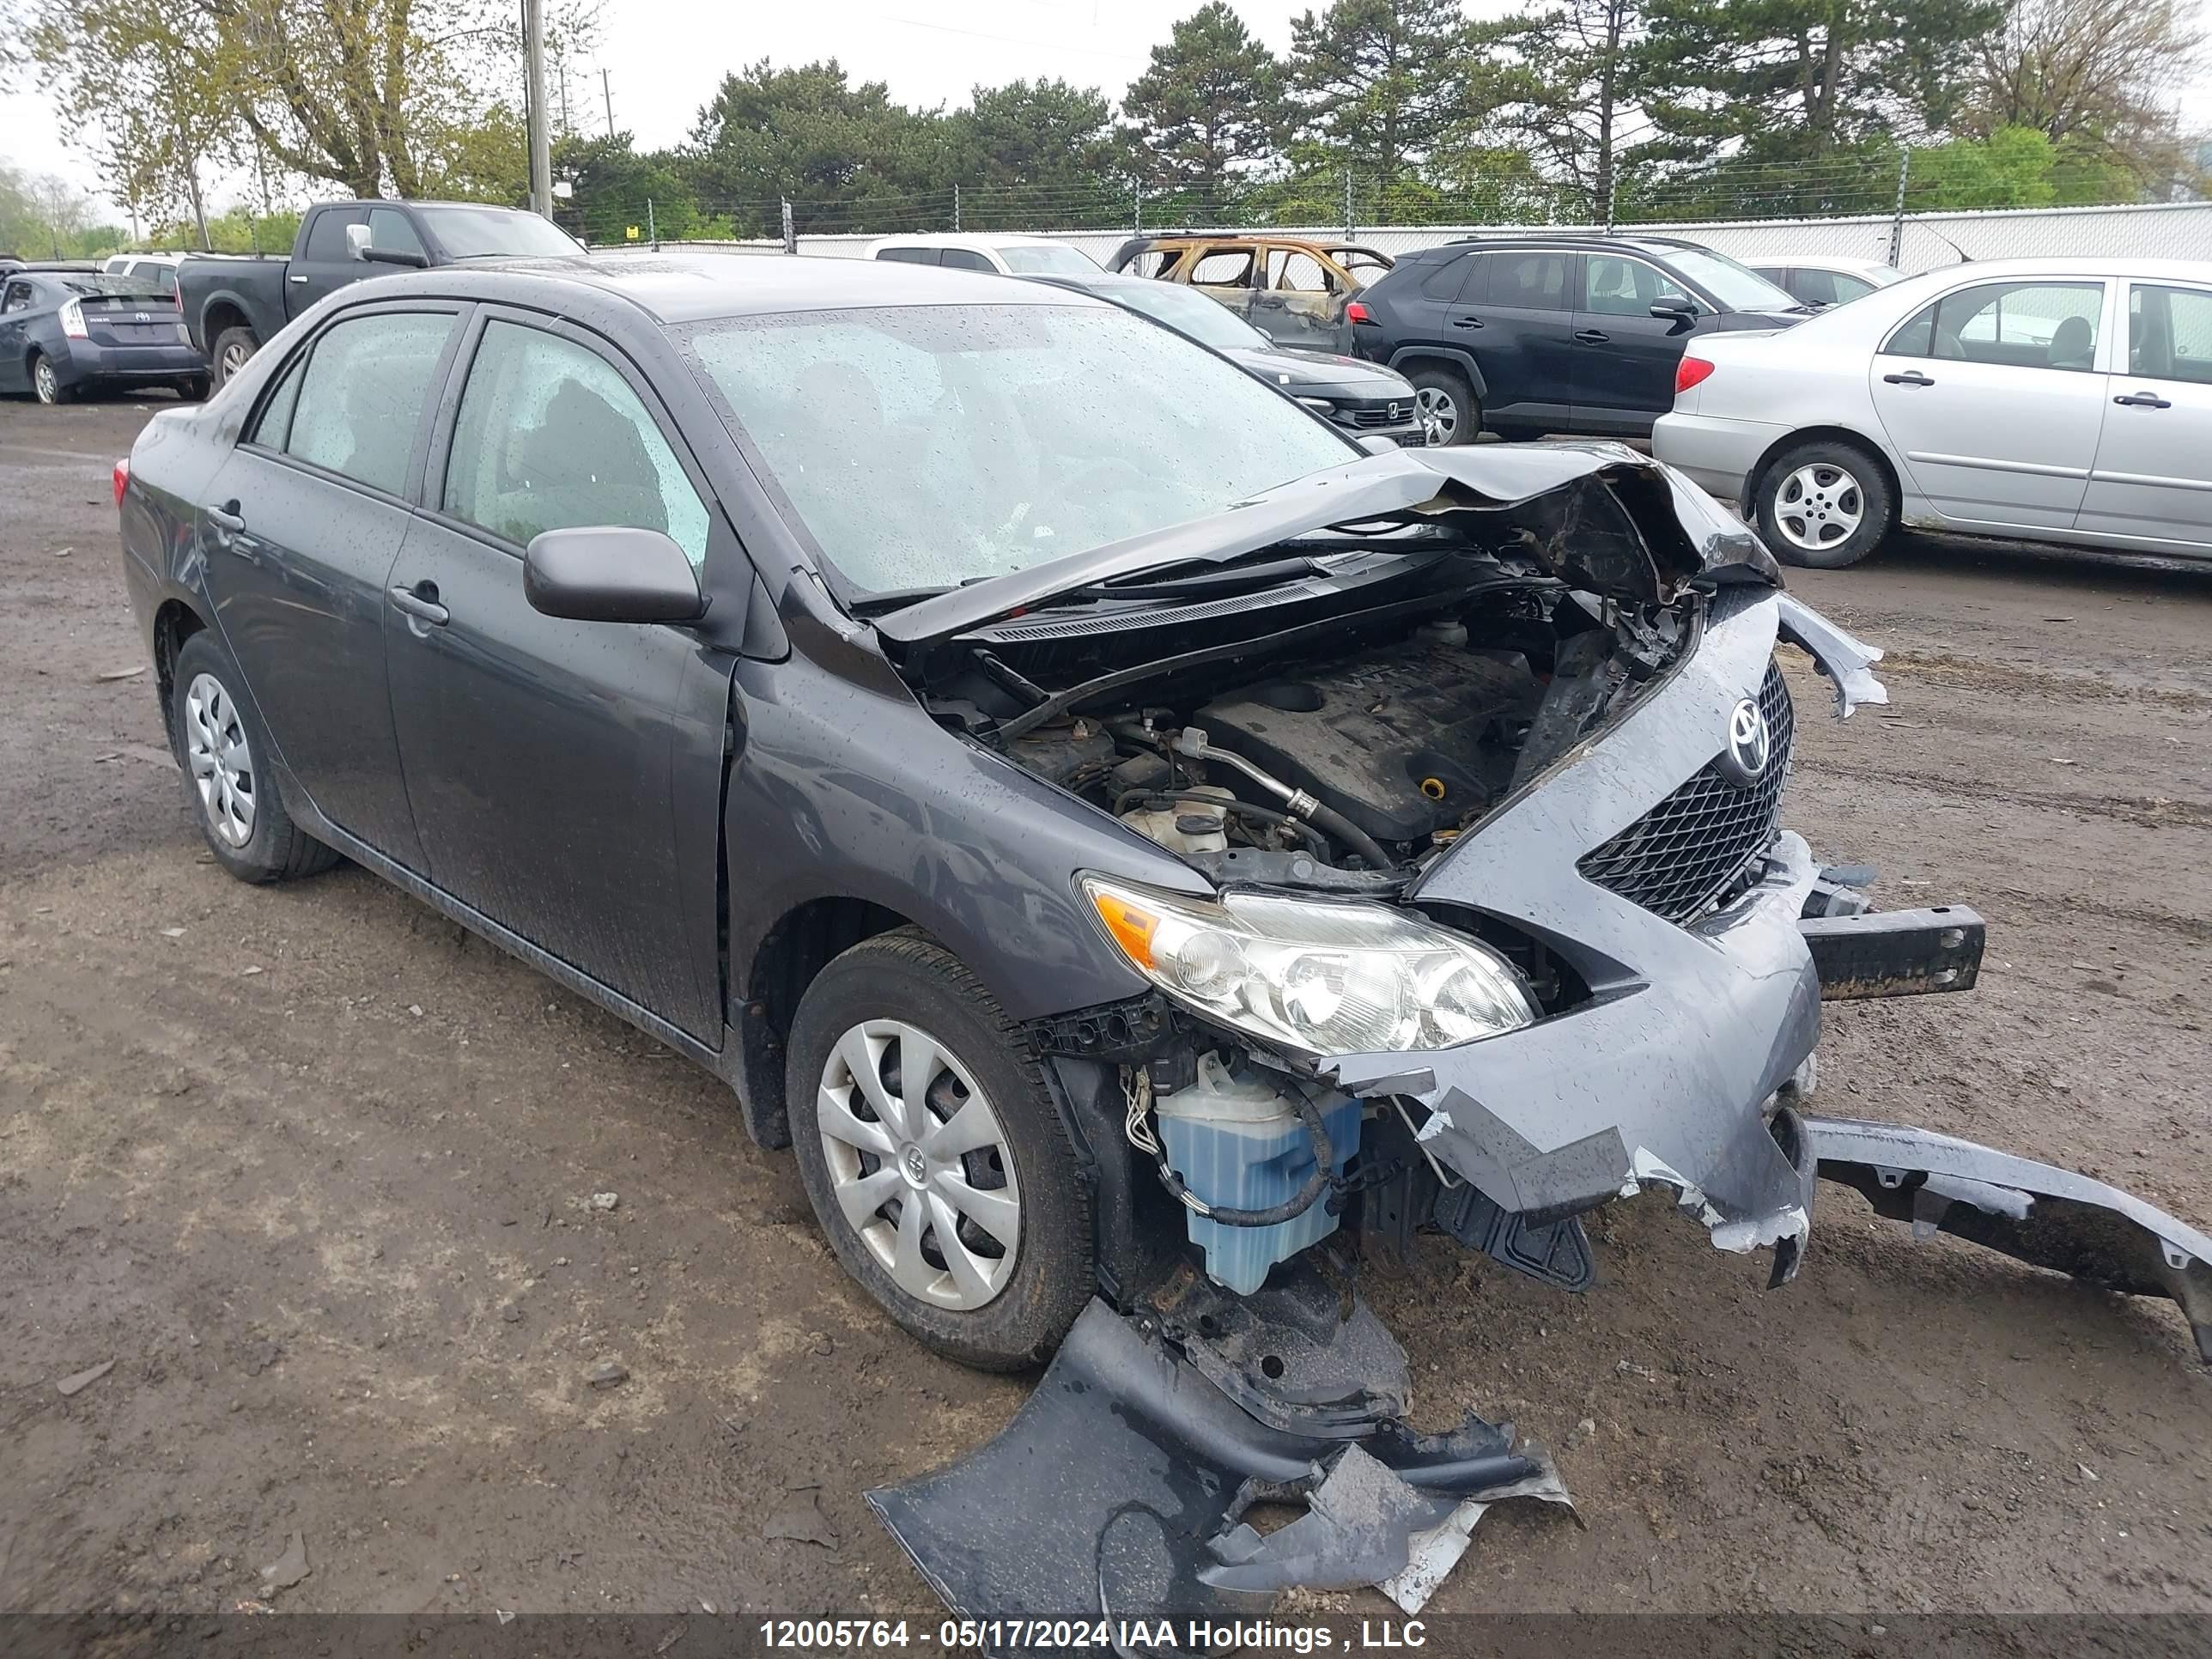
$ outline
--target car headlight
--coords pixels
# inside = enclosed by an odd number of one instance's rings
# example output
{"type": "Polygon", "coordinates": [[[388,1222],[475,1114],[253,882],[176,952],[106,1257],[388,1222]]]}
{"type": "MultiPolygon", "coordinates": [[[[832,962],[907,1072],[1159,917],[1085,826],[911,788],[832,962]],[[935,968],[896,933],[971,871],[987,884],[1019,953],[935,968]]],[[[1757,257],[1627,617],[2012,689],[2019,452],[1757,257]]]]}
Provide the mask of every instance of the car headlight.
{"type": "Polygon", "coordinates": [[[1334,413],[1334,406],[1331,400],[1319,398],[1300,397],[1296,400],[1304,406],[1326,416],[1334,413]]]}
{"type": "Polygon", "coordinates": [[[1148,980],[1194,1010],[1283,1047],[1311,1055],[1442,1048],[1527,1027],[1539,1012],[1519,972],[1492,948],[1397,910],[1364,902],[1310,902],[1235,892],[1217,902],[1197,900],[1093,876],[1082,883],[1109,939],[1148,980]]]}

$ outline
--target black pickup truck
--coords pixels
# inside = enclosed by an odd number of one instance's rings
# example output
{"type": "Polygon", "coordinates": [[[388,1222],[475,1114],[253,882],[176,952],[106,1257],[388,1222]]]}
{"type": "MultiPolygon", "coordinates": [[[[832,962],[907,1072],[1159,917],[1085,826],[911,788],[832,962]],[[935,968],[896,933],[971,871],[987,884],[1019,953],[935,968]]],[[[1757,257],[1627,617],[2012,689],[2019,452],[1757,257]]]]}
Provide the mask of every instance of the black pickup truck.
{"type": "Polygon", "coordinates": [[[479,258],[580,254],[581,246],[544,218],[524,210],[482,204],[377,200],[318,204],[303,216],[291,257],[196,256],[182,261],[177,274],[178,301],[193,343],[207,358],[218,386],[289,321],[336,289],[395,267],[423,268],[479,258]]]}

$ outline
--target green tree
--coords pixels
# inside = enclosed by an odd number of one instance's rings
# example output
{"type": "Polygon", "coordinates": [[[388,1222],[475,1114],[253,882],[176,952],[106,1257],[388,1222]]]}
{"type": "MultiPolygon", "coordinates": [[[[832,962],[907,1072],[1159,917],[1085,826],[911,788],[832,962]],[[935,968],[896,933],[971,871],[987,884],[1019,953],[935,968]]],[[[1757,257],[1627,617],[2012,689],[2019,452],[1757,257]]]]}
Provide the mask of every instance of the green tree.
{"type": "Polygon", "coordinates": [[[553,169],[556,179],[568,180],[574,190],[569,204],[556,215],[566,228],[591,243],[623,242],[630,225],[677,241],[711,234],[682,158],[668,152],[637,152],[631,134],[625,131],[611,137],[567,137],[554,145],[553,169]]]}
{"type": "Polygon", "coordinates": [[[1348,166],[1391,185],[1418,179],[1431,161],[1449,148],[1466,148],[1473,133],[1508,95],[1509,75],[1487,51],[1511,31],[1507,23],[1469,24],[1457,0],[1334,0],[1324,12],[1294,18],[1287,80],[1297,103],[1303,144],[1298,159],[1348,166]]]}
{"type": "Polygon", "coordinates": [[[1601,221],[1608,206],[1622,153],[1648,125],[1634,118],[1632,55],[1644,27],[1644,0],[1565,0],[1564,3],[1521,22],[1504,38],[1516,61],[1514,125],[1540,166],[1566,187],[1565,211],[1601,221]]]}
{"type": "Polygon", "coordinates": [[[1218,202],[1240,180],[1263,170],[1277,156],[1284,116],[1282,67],[1264,44],[1253,36],[1225,0],[1213,0],[1173,26],[1169,42],[1152,47],[1149,69],[1127,88],[1123,99],[1124,133],[1133,163],[1147,185],[1194,191],[1218,202]]]}

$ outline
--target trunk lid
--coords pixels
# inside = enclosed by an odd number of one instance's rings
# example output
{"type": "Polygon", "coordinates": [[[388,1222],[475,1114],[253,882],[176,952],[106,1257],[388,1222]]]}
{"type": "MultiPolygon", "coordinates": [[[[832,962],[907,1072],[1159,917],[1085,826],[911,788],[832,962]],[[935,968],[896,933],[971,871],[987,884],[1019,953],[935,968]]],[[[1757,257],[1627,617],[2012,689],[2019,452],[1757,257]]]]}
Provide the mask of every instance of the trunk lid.
{"type": "Polygon", "coordinates": [[[115,347],[175,344],[185,339],[185,325],[173,297],[151,290],[142,292],[87,294],[77,297],[77,305],[84,319],[88,339],[94,344],[115,347]]]}

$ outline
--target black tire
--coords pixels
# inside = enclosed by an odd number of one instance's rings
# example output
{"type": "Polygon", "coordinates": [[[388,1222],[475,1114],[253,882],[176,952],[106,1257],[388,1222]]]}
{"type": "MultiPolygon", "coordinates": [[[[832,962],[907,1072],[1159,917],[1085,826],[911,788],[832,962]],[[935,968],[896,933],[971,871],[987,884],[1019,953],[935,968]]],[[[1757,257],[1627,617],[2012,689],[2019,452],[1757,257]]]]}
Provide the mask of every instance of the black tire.
{"type": "Polygon", "coordinates": [[[28,365],[32,388],[35,400],[42,405],[55,406],[72,401],[73,388],[61,382],[51,362],[42,355],[33,354],[28,365]]]}
{"type": "MultiPolygon", "coordinates": [[[[796,1160],[811,1206],[839,1262],[904,1328],[934,1352],[976,1369],[1006,1371],[1036,1365],[1049,1357],[1094,1291],[1094,1249],[1088,1185],[1038,1060],[994,998],[953,954],[916,930],[902,929],[861,942],[830,962],[807,988],[796,1012],[787,1051],[787,1100],[796,1160]],[[883,1203],[857,1224],[842,1210],[821,1121],[821,1101],[835,1057],[858,1117],[872,1113],[839,1044],[867,1024],[910,1026],[971,1078],[1001,1138],[956,1160],[951,1174],[988,1194],[993,1181],[1012,1187],[1018,1210],[1012,1259],[982,1257],[984,1267],[1004,1275],[995,1292],[975,1306],[941,1305],[902,1286],[877,1249],[898,1253],[908,1204],[921,1217],[956,1215],[955,1237],[994,1248],[971,1220],[939,1202],[939,1176],[902,1176],[914,1143],[900,1140],[897,1123],[868,1115],[860,1127],[879,1126],[891,1154],[878,1159],[841,1140],[846,1181],[890,1175],[883,1203]]],[[[933,1131],[973,1098],[951,1070],[933,1073],[927,1103],[933,1131]]],[[[940,1243],[933,1260],[921,1247],[935,1237],[935,1221],[922,1220],[914,1244],[948,1296],[960,1295],[940,1243]]],[[[873,1057],[878,1080],[905,1051],[902,1044],[873,1057]]]]}
{"type": "Polygon", "coordinates": [[[1869,452],[1855,444],[1834,440],[1815,440],[1794,446],[1778,455],[1761,474],[1753,499],[1757,528],[1769,550],[1784,563],[1803,568],[1837,569],[1856,564],[1876,549],[1896,526],[1896,496],[1884,469],[1869,452]],[[1824,531],[1834,531],[1832,539],[1823,539],[1824,531]]]}
{"type": "Polygon", "coordinates": [[[204,375],[189,378],[178,383],[177,391],[179,397],[185,401],[198,402],[205,400],[211,393],[213,384],[211,376],[204,375]]]}
{"type": "MultiPolygon", "coordinates": [[[[265,759],[270,747],[252,710],[234,694],[243,679],[228,652],[204,629],[190,636],[175,658],[170,711],[173,750],[182,759],[185,798],[217,864],[240,880],[258,884],[313,875],[337,863],[338,854],[301,830],[291,819],[265,759]],[[244,766],[231,768],[225,777],[233,799],[245,798],[246,817],[222,805],[223,783],[210,781],[205,795],[196,767],[195,738],[216,733],[242,741],[244,766]],[[221,696],[210,700],[200,694],[210,682],[221,696]]],[[[211,741],[199,745],[203,752],[215,746],[211,741]]]]}
{"type": "Polygon", "coordinates": [[[214,384],[218,387],[226,383],[258,349],[259,342],[250,328],[240,325],[222,330],[212,342],[210,353],[214,384]]]}
{"type": "Polygon", "coordinates": [[[1439,447],[1471,444],[1482,429],[1482,410],[1466,378],[1454,369],[1433,366],[1421,366],[1412,370],[1407,377],[1416,390],[1417,398],[1425,392],[1429,399],[1440,399],[1449,406],[1449,431],[1435,441],[1439,447]]]}

